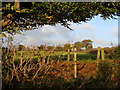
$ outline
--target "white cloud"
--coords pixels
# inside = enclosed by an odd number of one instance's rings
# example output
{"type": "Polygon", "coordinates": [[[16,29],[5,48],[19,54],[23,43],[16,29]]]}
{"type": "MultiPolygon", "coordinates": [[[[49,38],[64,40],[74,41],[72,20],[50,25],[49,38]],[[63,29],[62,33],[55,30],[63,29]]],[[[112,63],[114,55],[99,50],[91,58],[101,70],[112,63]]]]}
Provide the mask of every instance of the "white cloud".
{"type": "MultiPolygon", "coordinates": [[[[88,30],[80,29],[82,30],[76,30],[72,31],[68,29],[67,28],[60,25],[53,26],[47,25],[44,26],[44,27],[31,31],[24,32],[25,36],[22,36],[23,39],[24,37],[24,39],[21,44],[24,44],[28,46],[33,45],[49,44],[51,45],[60,44],[64,44],[68,42],[68,41],[72,41],[76,42],[77,41],[81,41],[85,39],[89,39],[93,40],[94,36],[95,36],[93,32],[88,30]]],[[[85,28],[91,28],[92,30],[92,26],[88,25],[90,24],[86,24],[84,25],[80,25],[82,26],[76,25],[76,28],[80,28],[78,27],[85,28]]],[[[20,38],[19,34],[16,38],[17,42],[18,40],[17,38],[21,39],[20,38]]],[[[75,27],[75,24],[74,25],[75,27]]]]}
{"type": "MultiPolygon", "coordinates": [[[[53,44],[51,45],[55,44],[58,44],[67,42],[74,37],[72,35],[71,33],[73,32],[64,27],[60,25],[55,26],[45,25],[45,26],[36,30],[24,32],[25,36],[24,35],[24,39],[21,44],[31,45],[35,45],[46,44],[44,43],[49,44],[53,44]]],[[[19,35],[15,36],[15,37],[14,41],[18,40],[17,38],[21,39],[19,37],[19,35]]]]}
{"type": "MultiPolygon", "coordinates": [[[[106,32],[102,33],[104,32],[96,33],[96,32],[100,31],[96,29],[96,27],[91,24],[87,23],[80,24],[76,24],[70,23],[71,25],[70,27],[75,31],[72,31],[68,29],[67,28],[62,26],[59,24],[55,26],[45,25],[44,27],[40,27],[40,28],[35,30],[29,31],[24,32],[25,35],[22,44],[31,45],[35,45],[48,44],[52,45],[59,44],[63,44],[69,42],[67,41],[72,41],[76,42],[77,41],[81,41],[85,39],[91,39],[93,42],[94,47],[98,47],[99,46],[103,47],[106,46],[110,46],[111,42],[109,40],[105,39],[104,38],[103,40],[104,36],[111,36],[107,34],[105,35],[104,35],[105,33],[106,32]],[[101,35],[98,35],[99,34],[101,35]],[[101,37],[98,37],[99,36],[101,37]]],[[[113,32],[117,32],[117,31],[114,27],[112,31],[113,32]]],[[[112,34],[114,33],[109,33],[112,34]]]]}

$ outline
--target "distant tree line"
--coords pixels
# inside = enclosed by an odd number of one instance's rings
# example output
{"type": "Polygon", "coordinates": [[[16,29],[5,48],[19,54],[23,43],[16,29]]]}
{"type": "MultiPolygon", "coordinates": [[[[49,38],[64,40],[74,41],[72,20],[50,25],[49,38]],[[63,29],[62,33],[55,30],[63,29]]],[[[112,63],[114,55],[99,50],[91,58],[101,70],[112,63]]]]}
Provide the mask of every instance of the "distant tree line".
{"type": "MultiPolygon", "coordinates": [[[[84,48],[87,50],[93,48],[92,41],[90,40],[84,40],[80,42],[80,41],[75,42],[74,44],[70,45],[70,43],[63,44],[65,45],[63,46],[56,46],[56,51],[67,51],[68,49],[72,50],[73,47],[76,47],[77,49],[77,51],[81,51],[83,47],[84,48]]],[[[54,47],[55,49],[55,46],[51,46],[42,45],[38,46],[39,50],[47,50],[48,51],[53,49],[54,47]]]]}
{"type": "MultiPolygon", "coordinates": [[[[43,44],[39,46],[34,47],[34,50],[33,48],[24,46],[25,45],[11,46],[10,48],[6,47],[2,47],[2,53],[3,55],[11,52],[14,51],[15,48],[17,51],[33,50],[46,51],[50,51],[54,49],[54,51],[67,51],[69,48],[72,52],[73,50],[73,48],[76,47],[78,52],[83,51],[83,47],[86,54],[92,54],[96,55],[97,53],[97,48],[93,48],[92,42],[94,41],[88,40],[82,40],[84,41],[79,42],[81,41],[78,41],[72,44],[68,43],[67,43],[62,46],[58,45],[60,46],[56,45],[58,46],[49,46],[45,44],[43,46],[43,44]]],[[[101,49],[104,49],[105,53],[105,56],[111,59],[120,59],[120,53],[119,55],[120,51],[120,46],[115,46],[111,47],[105,47],[101,49]]]]}

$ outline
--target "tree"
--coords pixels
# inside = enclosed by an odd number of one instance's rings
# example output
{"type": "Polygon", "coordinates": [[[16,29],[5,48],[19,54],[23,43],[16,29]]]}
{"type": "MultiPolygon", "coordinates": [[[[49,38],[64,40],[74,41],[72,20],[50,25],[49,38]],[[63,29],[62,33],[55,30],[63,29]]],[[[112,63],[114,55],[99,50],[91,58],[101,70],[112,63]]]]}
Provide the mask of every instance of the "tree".
{"type": "Polygon", "coordinates": [[[75,48],[76,46],[77,51],[81,51],[82,46],[83,47],[81,42],[77,41],[79,42],[75,42],[74,45],[75,48]]]}
{"type": "Polygon", "coordinates": [[[94,47],[92,47],[92,41],[90,40],[83,40],[82,42],[82,46],[86,48],[87,51],[89,49],[94,47]]]}
{"type": "Polygon", "coordinates": [[[71,22],[77,23],[84,22],[91,20],[95,16],[99,14],[101,14],[101,18],[106,19],[114,18],[114,16],[120,16],[120,2],[19,2],[18,4],[13,2],[3,2],[2,5],[2,32],[6,31],[7,32],[13,34],[21,31],[28,30],[32,30],[38,28],[39,26],[50,25],[55,25],[58,23],[72,30],[69,26],[68,21],[71,22]],[[14,6],[18,5],[17,8],[14,6]]]}
{"type": "Polygon", "coordinates": [[[64,47],[58,46],[57,47],[56,51],[64,51],[64,47]]]}
{"type": "Polygon", "coordinates": [[[48,46],[47,49],[49,51],[53,49],[55,47],[53,46],[48,46]]]}
{"type": "Polygon", "coordinates": [[[21,51],[25,49],[25,46],[23,45],[19,45],[18,48],[19,51],[21,51]]]}
{"type": "Polygon", "coordinates": [[[39,48],[39,50],[46,50],[46,46],[44,45],[40,45],[39,48]]]}
{"type": "Polygon", "coordinates": [[[65,44],[64,47],[65,52],[66,50],[71,49],[70,46],[70,44],[65,44]]]}

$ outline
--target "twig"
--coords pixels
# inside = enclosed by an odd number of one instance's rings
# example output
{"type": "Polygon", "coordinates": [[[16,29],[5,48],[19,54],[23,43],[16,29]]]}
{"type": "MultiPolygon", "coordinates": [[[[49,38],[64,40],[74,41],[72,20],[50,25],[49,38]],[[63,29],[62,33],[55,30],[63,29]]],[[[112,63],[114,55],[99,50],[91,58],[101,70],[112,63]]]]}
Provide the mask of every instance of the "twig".
{"type": "Polygon", "coordinates": [[[83,64],[81,68],[77,70],[82,70],[86,64],[83,64]]]}

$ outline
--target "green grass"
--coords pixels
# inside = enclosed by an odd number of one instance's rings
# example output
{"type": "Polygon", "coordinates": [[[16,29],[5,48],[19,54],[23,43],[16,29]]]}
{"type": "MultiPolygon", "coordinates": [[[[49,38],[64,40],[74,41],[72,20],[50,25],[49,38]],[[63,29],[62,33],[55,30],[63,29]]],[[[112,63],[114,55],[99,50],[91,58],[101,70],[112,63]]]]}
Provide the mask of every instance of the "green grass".
{"type": "MultiPolygon", "coordinates": [[[[55,52],[54,50],[54,52],[49,54],[50,51],[40,51],[40,54],[37,53],[37,51],[31,51],[33,52],[29,51],[31,52],[24,51],[24,54],[22,58],[27,60],[28,59],[32,58],[33,62],[35,59],[35,61],[39,59],[37,58],[41,58],[45,56],[47,57],[44,59],[49,60],[47,59],[51,60],[55,60],[58,61],[56,60],[63,61],[67,60],[68,56],[68,54],[67,56],[68,52],[57,52],[59,51],[55,52]],[[31,53],[34,52],[33,54],[31,53]]],[[[77,60],[79,61],[83,60],[81,61],[88,60],[96,60],[96,55],[86,54],[81,52],[77,52],[77,60]]],[[[21,52],[19,50],[16,56],[15,55],[15,60],[19,60],[21,56],[20,55],[21,52]]],[[[73,61],[74,56],[74,52],[70,52],[70,56],[71,60],[69,61],[73,61]]]]}

